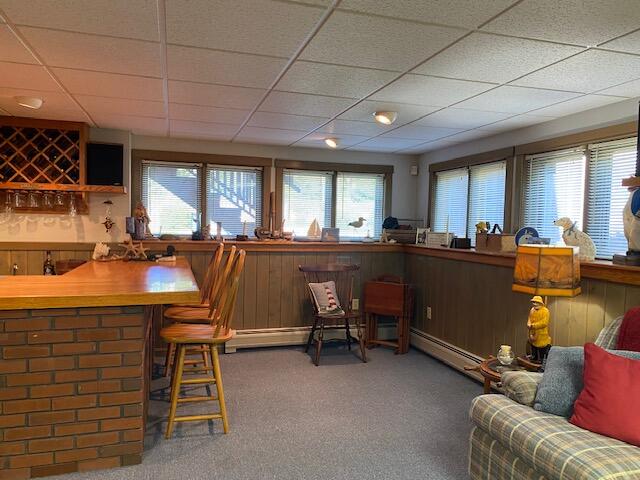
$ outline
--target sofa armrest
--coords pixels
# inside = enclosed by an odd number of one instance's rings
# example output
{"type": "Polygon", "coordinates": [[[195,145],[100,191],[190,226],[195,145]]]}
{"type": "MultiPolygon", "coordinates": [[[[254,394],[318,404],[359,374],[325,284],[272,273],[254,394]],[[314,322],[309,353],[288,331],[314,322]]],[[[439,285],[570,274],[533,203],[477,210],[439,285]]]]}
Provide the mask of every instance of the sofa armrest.
{"type": "Polygon", "coordinates": [[[508,371],[501,374],[501,382],[504,390],[504,394],[509,398],[523,405],[529,406],[533,406],[538,386],[542,378],[542,373],[522,371],[508,371]]]}

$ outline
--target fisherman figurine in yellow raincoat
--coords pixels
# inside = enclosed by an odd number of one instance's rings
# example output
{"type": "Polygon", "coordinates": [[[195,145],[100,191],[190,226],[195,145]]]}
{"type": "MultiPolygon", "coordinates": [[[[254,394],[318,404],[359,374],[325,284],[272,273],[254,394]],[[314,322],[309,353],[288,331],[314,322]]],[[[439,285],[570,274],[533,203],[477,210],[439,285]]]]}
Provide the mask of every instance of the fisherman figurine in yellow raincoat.
{"type": "Polygon", "coordinates": [[[551,347],[551,338],[549,334],[549,330],[550,314],[541,297],[536,295],[531,299],[532,307],[529,313],[527,325],[529,333],[529,341],[532,351],[532,361],[542,363],[546,357],[551,347]]]}

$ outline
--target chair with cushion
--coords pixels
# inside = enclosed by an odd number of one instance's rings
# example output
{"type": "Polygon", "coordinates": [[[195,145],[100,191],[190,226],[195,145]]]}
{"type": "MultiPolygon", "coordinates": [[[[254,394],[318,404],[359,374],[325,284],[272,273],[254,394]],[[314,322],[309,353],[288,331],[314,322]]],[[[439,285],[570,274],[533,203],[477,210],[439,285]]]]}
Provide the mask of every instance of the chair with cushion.
{"type": "Polygon", "coordinates": [[[324,340],[324,331],[331,329],[345,329],[345,340],[350,351],[352,341],[359,343],[362,362],[366,362],[365,343],[365,329],[361,321],[361,313],[352,310],[354,275],[359,269],[359,265],[351,264],[329,264],[325,265],[300,265],[299,270],[303,272],[314,314],[313,324],[306,344],[305,353],[313,342],[316,348],[314,360],[315,366],[319,365],[320,356],[324,340]],[[351,335],[351,327],[355,327],[357,331],[357,339],[351,335]]]}
{"type": "MultiPolygon", "coordinates": [[[[478,396],[473,400],[470,412],[473,428],[470,436],[469,475],[474,480],[516,480],[623,479],[640,479],[640,448],[581,428],[569,422],[569,416],[560,412],[573,404],[554,397],[553,383],[548,392],[541,392],[551,401],[558,414],[547,413],[550,409],[545,405],[546,411],[540,411],[538,389],[550,386],[544,385],[542,373],[514,371],[502,373],[502,382],[505,395],[490,394],[478,396]]],[[[615,350],[622,320],[622,316],[604,328],[597,337],[596,346],[615,350]]],[[[560,372],[560,378],[551,382],[564,387],[572,382],[564,372],[560,372]]],[[[575,358],[578,349],[582,355],[582,347],[559,347],[575,358]]],[[[553,348],[548,359],[547,372],[552,372],[553,348]]],[[[572,372],[581,378],[582,370],[580,366],[578,372],[572,372]]]]}
{"type": "Polygon", "coordinates": [[[198,324],[176,323],[162,329],[160,335],[167,342],[175,345],[177,353],[173,368],[171,388],[171,403],[165,438],[171,438],[175,422],[185,422],[218,419],[222,420],[224,433],[228,433],[229,429],[218,352],[218,347],[233,338],[236,332],[230,328],[236,302],[240,279],[244,266],[245,252],[241,249],[237,254],[233,251],[228,262],[230,268],[225,270],[224,277],[219,280],[220,285],[214,297],[210,297],[210,320],[208,324],[198,324]],[[207,401],[217,401],[219,405],[219,412],[207,414],[176,416],[178,404],[207,401]],[[198,348],[209,353],[211,362],[199,367],[185,369],[187,349],[198,348]],[[216,384],[217,395],[180,397],[181,386],[209,385],[216,384]],[[185,378],[185,374],[202,373],[203,377],[185,378]]]}

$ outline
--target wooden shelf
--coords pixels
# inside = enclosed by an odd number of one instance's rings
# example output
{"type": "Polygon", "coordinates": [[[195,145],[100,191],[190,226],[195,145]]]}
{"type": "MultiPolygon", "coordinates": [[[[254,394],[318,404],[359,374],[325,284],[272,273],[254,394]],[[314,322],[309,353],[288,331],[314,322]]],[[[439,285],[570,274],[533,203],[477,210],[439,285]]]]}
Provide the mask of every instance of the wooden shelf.
{"type": "Polygon", "coordinates": [[[37,183],[15,182],[5,182],[0,184],[0,190],[13,190],[46,191],[80,192],[82,193],[87,192],[120,194],[127,194],[126,187],[122,186],[85,185],[71,184],[59,184],[37,183]]]}
{"type": "Polygon", "coordinates": [[[640,187],[640,177],[637,177],[633,176],[635,177],[630,177],[622,180],[622,186],[627,187],[640,187]]]}

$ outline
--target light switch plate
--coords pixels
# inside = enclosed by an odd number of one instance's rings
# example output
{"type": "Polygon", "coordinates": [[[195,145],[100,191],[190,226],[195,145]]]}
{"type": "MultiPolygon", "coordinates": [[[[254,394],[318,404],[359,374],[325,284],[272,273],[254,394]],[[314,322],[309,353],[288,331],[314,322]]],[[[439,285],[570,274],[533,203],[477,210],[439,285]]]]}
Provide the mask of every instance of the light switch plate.
{"type": "Polygon", "coordinates": [[[431,320],[432,316],[432,313],[431,308],[429,305],[426,310],[426,316],[428,320],[431,320]]]}
{"type": "Polygon", "coordinates": [[[352,310],[357,311],[355,310],[359,310],[359,300],[358,298],[354,298],[353,300],[352,298],[352,310]]]}

